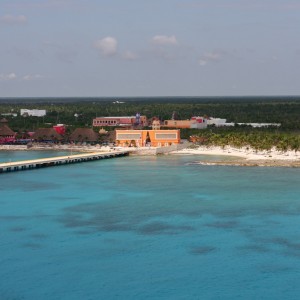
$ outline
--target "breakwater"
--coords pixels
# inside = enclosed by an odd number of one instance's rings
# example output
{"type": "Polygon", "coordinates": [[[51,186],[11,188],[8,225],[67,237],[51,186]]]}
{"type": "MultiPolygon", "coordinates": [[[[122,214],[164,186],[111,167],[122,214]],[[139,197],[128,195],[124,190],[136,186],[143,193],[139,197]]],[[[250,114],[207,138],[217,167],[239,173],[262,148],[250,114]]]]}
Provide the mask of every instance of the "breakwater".
{"type": "Polygon", "coordinates": [[[0,163],[0,173],[10,172],[41,168],[62,165],[66,164],[79,163],[98,160],[112,158],[125,156],[129,155],[129,151],[120,151],[114,150],[116,151],[104,152],[82,153],[80,154],[64,156],[47,158],[38,159],[32,160],[18,161],[14,162],[0,163]]]}

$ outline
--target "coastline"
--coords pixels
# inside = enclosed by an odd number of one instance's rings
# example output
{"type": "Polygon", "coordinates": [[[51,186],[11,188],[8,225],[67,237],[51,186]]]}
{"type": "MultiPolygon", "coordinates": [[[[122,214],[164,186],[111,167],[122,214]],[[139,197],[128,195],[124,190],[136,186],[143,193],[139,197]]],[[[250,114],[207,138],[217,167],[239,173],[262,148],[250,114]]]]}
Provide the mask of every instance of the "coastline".
{"type": "Polygon", "coordinates": [[[216,159],[209,162],[199,162],[199,164],[208,165],[216,165],[239,166],[243,166],[252,167],[256,166],[269,167],[300,167],[300,152],[290,151],[283,152],[277,151],[274,147],[270,150],[258,151],[248,147],[238,148],[227,146],[223,148],[216,146],[200,146],[197,148],[192,149],[188,148],[178,151],[171,152],[175,155],[207,155],[216,156],[216,159]],[[226,160],[221,157],[231,157],[231,160],[226,159],[226,160]]]}
{"type": "MultiPolygon", "coordinates": [[[[209,155],[214,157],[209,162],[205,161],[199,161],[199,164],[206,165],[242,166],[249,167],[259,166],[266,167],[300,167],[300,152],[290,151],[283,152],[277,151],[274,147],[270,150],[258,151],[248,147],[236,148],[229,146],[224,147],[224,148],[216,146],[199,146],[195,148],[187,148],[180,150],[167,153],[169,155],[209,155]],[[231,160],[227,160],[229,156],[231,160]]],[[[92,152],[97,151],[110,152],[113,148],[106,146],[94,145],[96,146],[86,145],[34,145],[28,149],[26,145],[0,145],[0,151],[61,151],[84,152],[92,152]]],[[[123,150],[131,150],[133,153],[141,155],[157,155],[146,148],[145,149],[139,148],[117,147],[123,150]]]]}

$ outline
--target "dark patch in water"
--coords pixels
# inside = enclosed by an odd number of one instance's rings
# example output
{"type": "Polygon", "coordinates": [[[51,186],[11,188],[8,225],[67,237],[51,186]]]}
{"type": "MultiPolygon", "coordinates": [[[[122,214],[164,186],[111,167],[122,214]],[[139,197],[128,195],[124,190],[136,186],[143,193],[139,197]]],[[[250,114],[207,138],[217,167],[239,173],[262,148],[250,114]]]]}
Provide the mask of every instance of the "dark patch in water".
{"type": "Polygon", "coordinates": [[[48,199],[52,200],[65,201],[80,200],[82,199],[78,197],[68,197],[60,196],[56,196],[52,197],[50,196],[45,198],[47,201],[48,199]]]}
{"type": "Polygon", "coordinates": [[[239,247],[237,249],[242,251],[245,252],[250,253],[254,252],[259,253],[265,253],[271,251],[268,248],[261,244],[260,245],[256,244],[247,245],[239,247]]]}
{"type": "Polygon", "coordinates": [[[115,231],[136,231],[143,234],[158,234],[159,232],[178,233],[193,229],[188,226],[174,226],[164,224],[144,225],[150,220],[154,218],[169,217],[176,215],[190,216],[190,212],[194,216],[193,212],[198,210],[191,207],[188,208],[184,207],[181,211],[178,207],[172,206],[164,206],[158,201],[154,203],[151,201],[146,202],[139,199],[132,203],[127,200],[123,202],[119,200],[94,204],[83,204],[74,206],[64,209],[65,213],[58,220],[68,228],[80,228],[87,227],[96,231],[104,231],[108,232],[115,231]]]}
{"type": "Polygon", "coordinates": [[[141,234],[147,235],[164,234],[176,234],[181,233],[187,231],[193,230],[194,229],[190,226],[176,226],[172,225],[162,222],[154,222],[144,225],[137,229],[137,232],[141,234]]]}
{"type": "Polygon", "coordinates": [[[80,231],[75,231],[75,234],[84,235],[89,235],[95,233],[95,230],[78,230],[80,231]]]}
{"type": "Polygon", "coordinates": [[[10,231],[15,232],[22,232],[28,230],[26,229],[28,228],[19,226],[17,227],[12,227],[10,230],[10,231]]]}
{"type": "Polygon", "coordinates": [[[263,265],[259,267],[260,272],[265,273],[272,273],[270,274],[278,273],[287,272],[291,271],[292,268],[286,266],[282,266],[274,264],[269,264],[271,265],[263,265]]]}
{"type": "Polygon", "coordinates": [[[300,243],[297,243],[291,242],[289,239],[279,237],[271,239],[271,242],[275,244],[283,246],[289,248],[289,249],[295,251],[299,251],[300,253],[300,243]]]}
{"type": "Polygon", "coordinates": [[[26,219],[26,217],[24,216],[15,216],[9,215],[11,216],[0,216],[0,220],[9,221],[13,221],[22,219],[26,219]]]}
{"type": "Polygon", "coordinates": [[[62,185],[54,181],[50,181],[48,182],[23,182],[21,187],[21,191],[22,190],[26,192],[35,191],[48,190],[59,189],[62,185]]]}
{"type": "Polygon", "coordinates": [[[198,255],[208,254],[216,250],[216,248],[212,246],[200,246],[198,247],[193,247],[190,252],[191,254],[198,255]]]}
{"type": "Polygon", "coordinates": [[[48,235],[41,233],[34,233],[36,234],[31,234],[30,236],[35,239],[44,239],[48,237],[48,235]]]}
{"type": "Polygon", "coordinates": [[[234,221],[227,221],[223,222],[219,221],[218,222],[210,223],[206,224],[207,227],[211,227],[223,229],[231,229],[237,227],[239,225],[238,222],[234,221]]]}
{"type": "Polygon", "coordinates": [[[29,242],[22,245],[22,246],[26,248],[30,248],[30,249],[34,250],[42,248],[43,247],[39,244],[37,243],[33,243],[29,242]]]}

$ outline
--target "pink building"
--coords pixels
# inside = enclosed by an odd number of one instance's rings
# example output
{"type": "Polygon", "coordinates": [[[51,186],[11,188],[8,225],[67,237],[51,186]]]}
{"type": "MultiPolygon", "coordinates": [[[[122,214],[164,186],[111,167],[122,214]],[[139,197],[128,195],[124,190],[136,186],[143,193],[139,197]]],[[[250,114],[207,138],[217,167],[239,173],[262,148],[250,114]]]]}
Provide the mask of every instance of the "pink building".
{"type": "Polygon", "coordinates": [[[146,126],[147,124],[147,120],[146,116],[141,116],[137,114],[136,116],[127,116],[107,117],[98,117],[94,119],[93,120],[93,126],[96,127],[115,126],[130,126],[137,125],[146,126]]]}

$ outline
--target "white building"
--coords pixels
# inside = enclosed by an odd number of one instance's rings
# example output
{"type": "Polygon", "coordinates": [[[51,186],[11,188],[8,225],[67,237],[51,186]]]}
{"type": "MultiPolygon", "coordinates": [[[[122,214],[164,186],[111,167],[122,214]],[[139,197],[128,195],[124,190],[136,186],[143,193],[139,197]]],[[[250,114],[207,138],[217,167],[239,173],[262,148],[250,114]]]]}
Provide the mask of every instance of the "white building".
{"type": "Polygon", "coordinates": [[[215,125],[216,127],[223,126],[228,126],[226,122],[226,119],[216,118],[209,118],[207,121],[207,125],[215,125]]]}
{"type": "Polygon", "coordinates": [[[46,110],[41,110],[35,109],[31,110],[27,109],[21,109],[20,111],[20,115],[23,116],[31,116],[42,117],[46,115],[46,110]]]}
{"type": "Polygon", "coordinates": [[[203,129],[207,128],[207,119],[203,117],[195,116],[191,118],[190,123],[190,128],[197,129],[203,129]]]}

